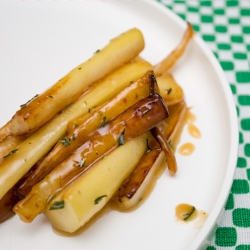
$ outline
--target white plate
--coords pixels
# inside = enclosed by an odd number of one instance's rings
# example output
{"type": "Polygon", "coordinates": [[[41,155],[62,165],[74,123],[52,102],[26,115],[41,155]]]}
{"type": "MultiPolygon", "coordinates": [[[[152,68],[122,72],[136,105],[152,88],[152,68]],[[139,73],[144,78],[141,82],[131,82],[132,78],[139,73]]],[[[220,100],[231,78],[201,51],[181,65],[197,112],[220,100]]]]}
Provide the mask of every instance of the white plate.
{"type": "MultiPolygon", "coordinates": [[[[62,237],[55,234],[46,218],[42,214],[31,224],[22,223],[17,216],[0,225],[1,249],[76,249],[119,249],[181,249],[199,249],[206,241],[226,200],[232,181],[236,161],[238,138],[235,108],[229,86],[217,61],[201,40],[196,36],[182,59],[174,69],[173,74],[184,89],[188,105],[193,107],[192,111],[197,117],[196,123],[202,134],[202,139],[192,139],[185,129],[180,145],[185,142],[193,142],[197,148],[190,157],[184,157],[176,153],[180,172],[175,177],[171,177],[166,173],[160,178],[154,191],[142,207],[131,213],[112,212],[102,218],[83,234],[75,237],[62,237]],[[199,230],[191,226],[177,224],[174,217],[175,206],[184,201],[208,212],[209,216],[204,226],[199,230]]],[[[0,110],[1,114],[0,126],[7,122],[22,103],[44,90],[81,62],[89,58],[97,49],[101,48],[113,37],[132,27],[139,27],[145,36],[146,46],[143,57],[154,63],[158,62],[174,48],[181,38],[186,26],[184,22],[170,11],[154,1],[120,1],[103,0],[98,1],[62,0],[58,1],[4,0],[0,2],[0,71],[1,87],[0,110]]]]}

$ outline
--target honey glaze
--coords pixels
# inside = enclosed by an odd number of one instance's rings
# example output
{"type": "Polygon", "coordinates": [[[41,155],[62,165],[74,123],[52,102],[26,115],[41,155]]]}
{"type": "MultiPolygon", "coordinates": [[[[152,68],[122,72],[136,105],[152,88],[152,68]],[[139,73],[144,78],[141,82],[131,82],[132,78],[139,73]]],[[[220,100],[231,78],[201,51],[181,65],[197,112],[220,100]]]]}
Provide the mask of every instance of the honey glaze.
{"type": "Polygon", "coordinates": [[[198,210],[195,206],[188,204],[184,203],[180,203],[182,204],[177,205],[175,209],[175,215],[177,222],[184,223],[192,223],[193,227],[198,229],[199,228],[203,226],[205,222],[208,217],[208,215],[205,211],[201,210],[198,210]]]}
{"type": "Polygon", "coordinates": [[[201,133],[199,129],[196,125],[194,125],[195,120],[196,122],[196,116],[190,111],[190,107],[186,113],[185,118],[185,123],[187,124],[187,128],[189,135],[190,135],[195,138],[201,138],[201,133]]]}
{"type": "Polygon", "coordinates": [[[161,163],[160,165],[155,172],[146,188],[142,194],[142,195],[136,204],[131,207],[128,208],[123,206],[123,204],[119,202],[115,195],[112,199],[111,199],[107,205],[108,206],[110,210],[115,210],[121,212],[126,213],[134,211],[144,204],[144,203],[153,191],[156,185],[157,181],[162,175],[164,171],[166,168],[166,159],[164,155],[164,158],[161,163]]]}
{"type": "Polygon", "coordinates": [[[189,204],[182,203],[177,206],[176,205],[175,211],[175,215],[178,221],[191,221],[197,218],[198,213],[195,207],[189,204]]]}
{"type": "MultiPolygon", "coordinates": [[[[190,136],[197,139],[201,138],[202,135],[199,129],[194,123],[196,120],[196,116],[190,111],[190,107],[189,109],[187,109],[184,120],[184,124],[188,125],[187,126],[187,130],[190,136]]],[[[187,142],[180,146],[178,150],[178,153],[184,156],[188,156],[192,154],[195,150],[195,147],[193,143],[189,142],[187,142]]]]}
{"type": "Polygon", "coordinates": [[[192,137],[197,138],[201,138],[201,134],[200,130],[194,125],[195,124],[189,123],[187,128],[188,130],[188,132],[192,137]]]}
{"type": "Polygon", "coordinates": [[[94,223],[95,223],[101,218],[105,215],[109,215],[108,214],[112,209],[108,202],[99,212],[98,212],[86,223],[75,231],[76,232],[71,233],[60,230],[56,228],[52,225],[53,232],[60,236],[69,237],[73,237],[79,235],[80,235],[90,228],[94,223]]]}
{"type": "Polygon", "coordinates": [[[184,156],[188,156],[192,154],[194,152],[195,148],[194,144],[190,143],[186,143],[182,145],[178,150],[179,153],[184,156]]]}

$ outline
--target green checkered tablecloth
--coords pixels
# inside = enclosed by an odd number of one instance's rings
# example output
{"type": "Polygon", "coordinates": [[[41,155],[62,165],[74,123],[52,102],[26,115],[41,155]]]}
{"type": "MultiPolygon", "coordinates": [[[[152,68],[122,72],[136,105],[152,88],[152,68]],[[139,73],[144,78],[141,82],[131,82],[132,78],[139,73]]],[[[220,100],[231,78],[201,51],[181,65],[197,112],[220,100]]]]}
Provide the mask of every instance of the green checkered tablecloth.
{"type": "Polygon", "coordinates": [[[218,59],[229,83],[233,94],[237,110],[239,129],[239,145],[238,160],[234,179],[228,199],[224,209],[221,221],[218,222],[218,226],[215,230],[215,234],[207,250],[250,250],[250,150],[250,0],[215,0],[211,1],[201,0],[157,0],[161,3],[192,24],[195,30],[203,39],[218,59]]]}

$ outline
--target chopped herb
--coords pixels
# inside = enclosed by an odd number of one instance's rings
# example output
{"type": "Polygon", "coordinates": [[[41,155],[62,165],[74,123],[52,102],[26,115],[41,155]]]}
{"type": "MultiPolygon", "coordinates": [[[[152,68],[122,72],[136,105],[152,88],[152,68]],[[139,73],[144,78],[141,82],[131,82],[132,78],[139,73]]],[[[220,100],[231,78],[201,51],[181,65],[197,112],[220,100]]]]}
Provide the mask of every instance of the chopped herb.
{"type": "Polygon", "coordinates": [[[125,128],[122,133],[120,135],[118,139],[118,146],[124,145],[125,141],[124,140],[125,128]]]}
{"type": "Polygon", "coordinates": [[[96,152],[95,152],[97,156],[98,154],[97,150],[96,152]]]}
{"type": "Polygon", "coordinates": [[[94,200],[94,204],[98,204],[104,197],[107,197],[107,195],[103,195],[99,197],[94,200]]]}
{"type": "Polygon", "coordinates": [[[98,50],[96,50],[95,54],[100,52],[99,48],[98,50]]]}
{"type": "Polygon", "coordinates": [[[65,147],[70,145],[70,138],[64,138],[60,140],[63,145],[64,147],[65,145],[65,147]]]}
{"type": "Polygon", "coordinates": [[[130,81],[130,85],[131,84],[135,81],[130,81]]]}
{"type": "Polygon", "coordinates": [[[17,152],[18,150],[19,149],[16,149],[12,150],[6,155],[2,157],[4,158],[8,157],[8,156],[13,154],[17,152]]]}
{"type": "Polygon", "coordinates": [[[74,141],[76,139],[76,135],[74,133],[71,137],[72,140],[74,141]]]}
{"type": "Polygon", "coordinates": [[[85,105],[87,105],[87,103],[88,102],[84,101],[85,105]]]}
{"type": "Polygon", "coordinates": [[[77,128],[78,126],[78,124],[74,124],[73,127],[73,128],[77,128]]]}
{"type": "Polygon", "coordinates": [[[47,97],[52,98],[54,97],[50,95],[47,97]]]}
{"type": "Polygon", "coordinates": [[[60,201],[56,201],[50,206],[49,210],[54,210],[63,209],[64,207],[64,200],[60,201]]]}
{"type": "Polygon", "coordinates": [[[119,197],[118,201],[121,203],[122,203],[122,201],[119,197]]]}
{"type": "Polygon", "coordinates": [[[103,112],[99,111],[98,112],[98,113],[101,117],[103,114],[103,112]]]}
{"type": "Polygon", "coordinates": [[[82,158],[77,166],[82,167],[84,166],[86,159],[87,158],[82,158]]]}
{"type": "Polygon", "coordinates": [[[107,124],[106,120],[106,116],[104,116],[101,122],[101,127],[103,127],[107,124]]]}
{"type": "Polygon", "coordinates": [[[81,70],[82,68],[83,67],[79,67],[78,70],[81,70]]]}
{"type": "Polygon", "coordinates": [[[25,103],[26,104],[21,104],[20,107],[21,109],[26,107],[30,102],[38,96],[38,94],[36,94],[36,95],[25,103]]]}
{"type": "Polygon", "coordinates": [[[193,206],[192,205],[192,209],[189,213],[183,214],[183,220],[188,220],[194,212],[196,208],[193,206]]]}
{"type": "Polygon", "coordinates": [[[174,147],[173,142],[172,144],[171,140],[169,140],[168,143],[171,149],[175,148],[174,147]]]}
{"type": "Polygon", "coordinates": [[[104,159],[108,156],[104,155],[103,154],[102,159],[104,159]]]}
{"type": "Polygon", "coordinates": [[[88,110],[88,113],[92,112],[91,111],[90,107],[88,110]]]}
{"type": "Polygon", "coordinates": [[[172,92],[172,88],[170,88],[166,90],[168,95],[172,92]]]}

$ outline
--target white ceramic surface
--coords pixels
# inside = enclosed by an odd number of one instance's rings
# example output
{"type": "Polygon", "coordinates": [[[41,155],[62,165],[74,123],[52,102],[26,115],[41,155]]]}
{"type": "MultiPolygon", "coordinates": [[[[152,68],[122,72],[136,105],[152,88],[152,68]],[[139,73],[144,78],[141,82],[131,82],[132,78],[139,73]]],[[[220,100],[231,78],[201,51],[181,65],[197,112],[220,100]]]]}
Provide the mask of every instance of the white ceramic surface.
{"type": "MultiPolygon", "coordinates": [[[[137,210],[131,213],[112,212],[104,216],[83,234],[75,237],[62,237],[55,234],[46,218],[42,214],[31,224],[22,223],[17,216],[0,225],[0,248],[5,250],[24,249],[75,249],[102,250],[109,249],[164,249],[179,250],[200,248],[210,233],[224,204],[231,186],[237,156],[238,134],[235,108],[229,86],[217,61],[197,35],[190,44],[185,54],[173,70],[173,74],[184,90],[188,106],[193,107],[192,111],[197,117],[195,124],[201,131],[202,139],[195,139],[190,136],[185,128],[180,144],[187,142],[193,142],[197,150],[187,158],[176,153],[179,169],[178,173],[174,178],[164,173],[157,183],[156,188],[145,203],[137,210]],[[174,216],[176,204],[187,202],[210,214],[203,227],[199,230],[190,225],[181,225],[176,222],[174,216]]],[[[82,0],[12,0],[1,0],[0,5],[0,80],[1,91],[0,106],[0,126],[7,122],[18,108],[20,104],[24,103],[36,94],[41,92],[67,73],[70,69],[89,58],[96,50],[101,48],[112,38],[132,27],[141,29],[145,37],[146,47],[141,56],[154,64],[159,61],[173,49],[181,38],[186,26],[184,22],[170,11],[154,1],[82,0]]]]}

